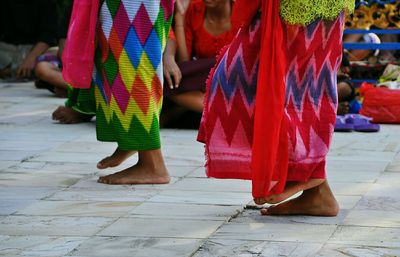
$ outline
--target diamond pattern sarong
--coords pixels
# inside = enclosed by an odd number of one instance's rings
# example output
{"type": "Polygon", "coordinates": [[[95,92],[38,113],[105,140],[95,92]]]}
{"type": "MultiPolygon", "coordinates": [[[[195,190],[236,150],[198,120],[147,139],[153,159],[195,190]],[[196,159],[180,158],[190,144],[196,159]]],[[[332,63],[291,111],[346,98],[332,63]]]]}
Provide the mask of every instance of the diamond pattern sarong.
{"type": "MultiPolygon", "coordinates": [[[[284,48],[286,56],[287,69],[285,78],[286,94],[284,117],[288,125],[287,132],[289,160],[287,172],[287,181],[306,181],[312,178],[325,178],[325,159],[329,149],[335,123],[337,102],[336,75],[341,61],[342,49],[343,14],[333,21],[317,20],[307,26],[290,25],[284,24],[283,28],[284,36],[284,48]]],[[[208,176],[219,178],[229,178],[252,179],[251,159],[252,153],[255,102],[261,34],[260,22],[257,18],[250,26],[242,29],[229,47],[222,52],[215,68],[211,73],[208,81],[203,116],[198,139],[206,144],[206,171],[208,176]]],[[[280,156],[276,156],[278,164],[280,156]]]]}
{"type": "Polygon", "coordinates": [[[163,0],[159,1],[149,0],[105,0],[101,6],[98,23],[97,42],[97,49],[95,55],[95,65],[93,80],[97,108],[96,119],[98,140],[117,142],[119,147],[124,150],[147,150],[160,148],[159,125],[159,115],[162,104],[162,53],[165,47],[172,18],[173,6],[173,0],[163,0]]]}

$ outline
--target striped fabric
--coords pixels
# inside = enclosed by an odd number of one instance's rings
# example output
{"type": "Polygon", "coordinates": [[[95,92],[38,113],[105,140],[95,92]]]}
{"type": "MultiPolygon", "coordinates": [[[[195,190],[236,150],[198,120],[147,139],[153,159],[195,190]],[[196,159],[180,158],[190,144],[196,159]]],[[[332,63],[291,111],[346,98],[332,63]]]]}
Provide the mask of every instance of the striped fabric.
{"type": "MultiPolygon", "coordinates": [[[[341,44],[343,29],[343,14],[340,17],[333,21],[317,20],[306,27],[297,25],[284,25],[284,46],[286,54],[287,70],[285,82],[286,88],[285,118],[288,122],[289,156],[289,163],[287,181],[306,181],[312,178],[325,178],[325,158],[329,149],[335,122],[337,102],[336,76],[341,60],[341,44]]],[[[198,139],[206,144],[206,167],[207,175],[211,177],[248,179],[252,178],[251,164],[255,100],[261,35],[260,23],[257,19],[249,28],[242,29],[232,43],[221,55],[215,70],[211,73],[207,88],[204,112],[198,139]]]]}
{"type": "Polygon", "coordinates": [[[97,138],[101,141],[110,141],[117,142],[120,149],[127,150],[147,150],[160,148],[159,127],[159,116],[162,104],[162,53],[165,47],[172,18],[173,6],[173,0],[163,0],[159,1],[149,0],[138,1],[134,0],[105,0],[101,7],[98,25],[97,41],[98,45],[95,56],[95,68],[93,79],[97,109],[96,117],[97,127],[97,138]]]}

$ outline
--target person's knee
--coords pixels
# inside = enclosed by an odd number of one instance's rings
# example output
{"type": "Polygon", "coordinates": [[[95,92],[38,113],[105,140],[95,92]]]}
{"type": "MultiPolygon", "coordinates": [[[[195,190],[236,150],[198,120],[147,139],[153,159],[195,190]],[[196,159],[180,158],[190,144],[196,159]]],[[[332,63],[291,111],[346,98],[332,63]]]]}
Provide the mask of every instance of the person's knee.
{"type": "Polygon", "coordinates": [[[50,64],[46,62],[39,62],[36,66],[34,70],[36,77],[41,80],[46,81],[48,78],[52,68],[50,64]]]}

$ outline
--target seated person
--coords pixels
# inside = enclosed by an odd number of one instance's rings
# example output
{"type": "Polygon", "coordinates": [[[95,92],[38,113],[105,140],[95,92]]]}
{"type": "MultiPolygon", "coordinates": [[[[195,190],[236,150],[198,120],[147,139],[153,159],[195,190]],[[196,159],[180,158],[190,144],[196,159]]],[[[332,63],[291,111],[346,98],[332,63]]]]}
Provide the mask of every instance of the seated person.
{"type": "Polygon", "coordinates": [[[176,90],[179,86],[180,76],[185,76],[177,72],[174,64],[175,53],[177,50],[178,61],[182,62],[181,67],[195,66],[196,65],[202,69],[206,77],[215,62],[215,58],[223,47],[231,42],[237,31],[236,27],[232,26],[231,19],[232,1],[228,0],[216,0],[210,1],[198,0],[194,0],[190,2],[182,0],[177,0],[177,11],[175,15],[175,29],[176,41],[170,36],[164,56],[164,71],[167,76],[170,72],[167,70],[170,69],[172,74],[176,74],[176,80],[173,81],[166,78],[167,83],[171,83],[169,87],[165,87],[165,95],[178,104],[183,106],[190,110],[201,113],[203,109],[203,104],[205,80],[200,81],[195,84],[190,84],[186,83],[185,87],[191,87],[189,88],[176,90]],[[187,62],[193,59],[199,60],[204,59],[210,59],[201,61],[187,62]]]}
{"type": "Polygon", "coordinates": [[[40,0],[36,1],[26,0],[2,0],[0,3],[0,78],[29,79],[32,77],[32,73],[37,57],[44,53],[49,47],[55,45],[56,39],[57,23],[56,0],[40,0]]]}
{"type": "Polygon", "coordinates": [[[61,70],[62,66],[61,59],[62,53],[65,45],[66,39],[69,23],[70,16],[72,11],[72,0],[70,0],[66,6],[62,6],[63,8],[62,12],[63,14],[60,21],[58,29],[58,46],[55,50],[46,52],[45,54],[38,57],[36,65],[34,71],[35,71],[36,79],[35,84],[37,88],[46,88],[55,93],[59,97],[67,97],[67,89],[68,85],[64,80],[62,76],[61,70]]]}

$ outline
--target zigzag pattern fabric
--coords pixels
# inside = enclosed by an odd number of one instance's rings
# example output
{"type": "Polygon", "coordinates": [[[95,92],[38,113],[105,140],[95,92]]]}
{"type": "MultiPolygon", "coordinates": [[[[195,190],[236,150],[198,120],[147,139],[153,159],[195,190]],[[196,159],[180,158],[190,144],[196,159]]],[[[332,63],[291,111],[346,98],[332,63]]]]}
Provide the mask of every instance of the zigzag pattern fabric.
{"type": "Polygon", "coordinates": [[[98,25],[97,41],[98,45],[95,56],[95,67],[93,78],[97,110],[96,119],[98,140],[105,141],[117,142],[120,149],[127,150],[147,150],[160,148],[159,127],[159,116],[162,105],[162,86],[163,82],[162,69],[162,54],[165,47],[173,13],[173,0],[163,0],[159,1],[149,0],[138,1],[134,0],[105,0],[101,7],[98,25]]]}
{"type": "MultiPolygon", "coordinates": [[[[325,178],[325,158],[329,148],[335,122],[337,105],[336,74],[341,61],[342,47],[341,43],[343,28],[343,14],[337,20],[331,21],[318,20],[307,26],[289,25],[284,25],[286,58],[287,58],[285,118],[288,120],[289,162],[287,181],[305,181],[311,178],[325,178]]],[[[251,26],[242,29],[229,47],[223,51],[214,70],[211,72],[207,87],[204,111],[198,139],[206,144],[206,167],[207,175],[211,177],[226,178],[251,179],[251,163],[255,101],[261,36],[260,21],[256,19],[251,26]]]]}

